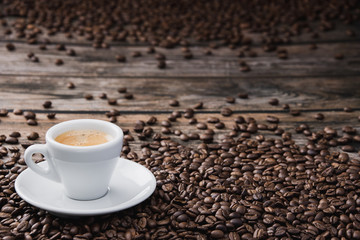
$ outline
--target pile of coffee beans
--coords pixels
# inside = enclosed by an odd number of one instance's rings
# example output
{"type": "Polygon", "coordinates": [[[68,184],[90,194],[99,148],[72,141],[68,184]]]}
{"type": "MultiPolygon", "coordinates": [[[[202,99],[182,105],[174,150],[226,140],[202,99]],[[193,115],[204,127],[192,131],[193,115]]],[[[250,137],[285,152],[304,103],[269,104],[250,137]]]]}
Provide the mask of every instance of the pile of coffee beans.
{"type": "MultiPolygon", "coordinates": [[[[360,239],[360,165],[359,150],[360,137],[359,130],[351,126],[344,126],[339,129],[328,127],[316,130],[304,123],[294,126],[294,130],[284,130],[279,116],[270,115],[260,120],[232,113],[227,108],[219,113],[210,115],[205,122],[197,122],[195,109],[177,110],[182,103],[174,99],[168,104],[176,108],[166,120],[159,121],[155,116],[136,121],[132,129],[125,129],[123,156],[143,165],[152,171],[157,181],[157,187],[153,195],[144,202],[132,208],[113,214],[75,219],[59,218],[28,204],[17,195],[14,189],[14,182],[19,173],[26,169],[22,154],[23,148],[18,146],[21,133],[17,132],[0,136],[0,186],[0,238],[5,240],[22,239],[200,239],[360,239]],[[179,130],[174,122],[181,120],[188,117],[191,130],[179,130]],[[296,142],[292,136],[298,134],[296,142]],[[141,149],[134,150],[135,145],[141,149]]],[[[36,131],[26,135],[30,142],[36,140],[40,136],[36,131]]],[[[119,115],[119,111],[113,110],[106,114],[110,119],[119,115]]],[[[35,117],[33,112],[24,112],[24,116],[35,117]]],[[[120,93],[127,94],[127,88],[118,88],[120,93]]],[[[275,99],[270,99],[269,104],[280,103],[275,99]]],[[[196,107],[201,108],[203,103],[197,103],[196,107]]],[[[13,114],[22,114],[18,109],[13,114]]],[[[4,116],[10,114],[2,110],[4,116]]],[[[48,101],[43,104],[49,106],[48,101]]]]}

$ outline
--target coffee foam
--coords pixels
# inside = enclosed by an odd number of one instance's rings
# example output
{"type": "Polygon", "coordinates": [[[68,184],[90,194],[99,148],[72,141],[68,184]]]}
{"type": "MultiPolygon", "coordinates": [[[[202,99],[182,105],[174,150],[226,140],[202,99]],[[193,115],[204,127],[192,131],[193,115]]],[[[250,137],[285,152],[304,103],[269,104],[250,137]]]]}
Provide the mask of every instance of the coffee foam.
{"type": "Polygon", "coordinates": [[[82,130],[74,130],[63,133],[56,137],[55,140],[56,141],[63,144],[67,145],[76,146],[90,146],[102,144],[112,140],[112,138],[110,135],[100,131],[89,129],[86,129],[82,130]]]}

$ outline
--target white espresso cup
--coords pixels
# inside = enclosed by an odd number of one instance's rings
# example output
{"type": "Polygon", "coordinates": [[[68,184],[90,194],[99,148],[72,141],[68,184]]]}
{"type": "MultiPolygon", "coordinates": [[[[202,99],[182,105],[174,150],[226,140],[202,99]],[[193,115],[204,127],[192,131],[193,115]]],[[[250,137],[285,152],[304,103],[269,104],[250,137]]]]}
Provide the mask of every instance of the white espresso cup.
{"type": "Polygon", "coordinates": [[[109,189],[109,183],[115,168],[118,162],[123,143],[123,132],[118,126],[112,123],[100,120],[88,119],[81,119],[77,120],[72,120],[60,123],[50,128],[46,134],[46,144],[36,144],[27,148],[24,155],[27,166],[36,173],[48,179],[62,184],[66,195],[72,199],[81,200],[92,200],[105,196],[109,189]],[[110,140],[101,144],[89,146],[78,146],[66,145],[55,141],[55,138],[61,134],[73,130],[95,130],[103,132],[110,136],[110,140]],[[43,168],[37,165],[32,159],[33,154],[38,153],[43,154],[48,164],[48,168],[43,168]]]}

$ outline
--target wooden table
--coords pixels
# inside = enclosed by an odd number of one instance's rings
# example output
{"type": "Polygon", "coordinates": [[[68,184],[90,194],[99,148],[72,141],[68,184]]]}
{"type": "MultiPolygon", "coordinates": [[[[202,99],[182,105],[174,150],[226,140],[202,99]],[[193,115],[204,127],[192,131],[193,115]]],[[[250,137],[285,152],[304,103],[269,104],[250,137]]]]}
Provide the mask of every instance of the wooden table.
{"type": "MultiPolygon", "coordinates": [[[[134,152],[140,156],[141,145],[152,140],[140,140],[133,129],[137,120],[147,121],[151,116],[155,116],[159,121],[152,127],[156,133],[161,131],[160,122],[167,119],[174,110],[183,111],[199,102],[203,102],[203,108],[194,111],[197,122],[206,122],[209,116],[215,116],[225,123],[225,129],[215,129],[211,124],[207,125],[216,132],[214,141],[218,142],[231,130],[235,117],[240,115],[246,118],[253,117],[260,123],[265,123],[268,115],[277,116],[280,120],[279,126],[293,134],[293,138],[300,146],[308,141],[303,135],[296,134],[294,129],[302,123],[308,124],[314,132],[328,126],[340,131],[346,125],[354,127],[360,132],[360,38],[359,25],[345,26],[339,24],[334,31],[321,33],[318,39],[312,39],[309,33],[293,38],[291,43],[279,47],[287,49],[289,56],[287,60],[277,59],[276,52],[268,53],[264,52],[259,41],[255,41],[253,49],[259,56],[240,58],[246,61],[251,68],[251,72],[240,72],[236,51],[224,47],[212,50],[212,56],[204,55],[205,46],[199,45],[189,46],[195,58],[184,61],[180,48],[168,49],[156,48],[156,52],[160,52],[166,55],[167,69],[158,69],[154,55],[146,53],[147,46],[112,43],[109,49],[94,49],[91,44],[82,39],[68,39],[61,35],[48,37],[51,41],[44,52],[35,45],[30,45],[20,40],[14,40],[12,36],[0,36],[0,108],[9,109],[8,117],[0,117],[0,134],[8,135],[15,131],[20,132],[19,142],[23,144],[44,143],[45,130],[57,123],[71,119],[90,118],[108,120],[105,113],[113,108],[121,112],[116,121],[118,125],[129,130],[135,141],[129,141],[130,152],[122,155],[134,160],[134,152]],[[30,110],[37,114],[38,126],[29,126],[22,115],[15,115],[11,112],[15,109],[30,110]],[[73,57],[67,56],[65,52],[56,50],[55,45],[63,42],[67,48],[76,50],[77,55],[73,57]],[[301,110],[300,116],[293,116],[283,109],[282,104],[288,104],[291,109],[301,110]],[[107,100],[98,98],[101,93],[106,93],[108,98],[117,99],[117,105],[109,105],[107,100]],[[133,93],[133,99],[125,99],[123,94],[116,90],[121,87],[126,87],[128,93],[133,93]],[[28,52],[34,52],[40,59],[39,63],[30,62],[27,57],[28,52]],[[223,117],[219,112],[225,107],[233,109],[233,116],[223,117]],[[127,63],[118,63],[114,56],[119,53],[127,55],[127,63]],[[33,131],[40,133],[40,138],[34,141],[28,140],[26,136],[33,131]],[[8,52],[5,47],[6,42],[14,42],[16,51],[8,52]],[[354,37],[350,37],[345,34],[346,29],[352,29],[358,34],[354,37]],[[279,105],[273,106],[267,102],[272,98],[279,98],[279,105]],[[169,106],[169,100],[177,99],[180,105],[176,107],[169,106]],[[315,120],[314,115],[318,113],[324,114],[325,120],[315,120]],[[140,51],[143,55],[137,58],[131,57],[132,51],[140,51]],[[46,110],[42,104],[48,100],[52,102],[52,107],[46,110]],[[225,98],[231,96],[236,98],[235,103],[226,103],[225,98]],[[237,98],[238,93],[248,93],[248,99],[237,98]],[[57,67],[54,63],[60,57],[65,64],[57,67]],[[84,94],[93,94],[93,100],[85,100],[84,94]],[[55,119],[47,119],[47,113],[56,113],[55,119]],[[333,57],[340,53],[344,55],[344,59],[338,60],[333,57]],[[66,87],[70,81],[76,86],[73,90],[66,87]],[[315,42],[318,48],[314,51],[308,47],[315,42]],[[351,112],[344,111],[345,107],[352,108],[351,112]]],[[[180,130],[186,134],[203,132],[189,124],[187,119],[183,117],[172,123],[172,130],[180,130]]],[[[185,142],[180,140],[178,136],[170,134],[171,138],[194,149],[202,142],[199,140],[185,142]]],[[[351,157],[359,159],[359,143],[356,143],[356,152],[349,153],[351,157]]],[[[23,148],[17,144],[23,154],[23,148]]],[[[10,147],[4,142],[3,146],[10,147]]]]}

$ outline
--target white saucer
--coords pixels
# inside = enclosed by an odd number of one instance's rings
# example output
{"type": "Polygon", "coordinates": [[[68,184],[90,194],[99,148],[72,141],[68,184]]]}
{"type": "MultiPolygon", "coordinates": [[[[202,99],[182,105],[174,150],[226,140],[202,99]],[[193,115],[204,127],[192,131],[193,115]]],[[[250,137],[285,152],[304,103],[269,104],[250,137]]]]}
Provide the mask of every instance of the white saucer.
{"type": "MultiPolygon", "coordinates": [[[[146,168],[135,162],[121,158],[119,158],[119,163],[116,168],[109,187],[109,192],[103,197],[95,200],[87,201],[81,201],[68,198],[63,192],[63,188],[61,184],[49,180],[37,174],[30,169],[24,170],[17,178],[15,182],[15,187],[16,191],[21,198],[32,205],[60,216],[85,216],[105,214],[114,212],[126,209],[138,204],[148,198],[154,192],[156,185],[156,181],[154,175],[146,168]]],[[[47,167],[47,161],[39,163],[42,167],[47,167]]]]}

